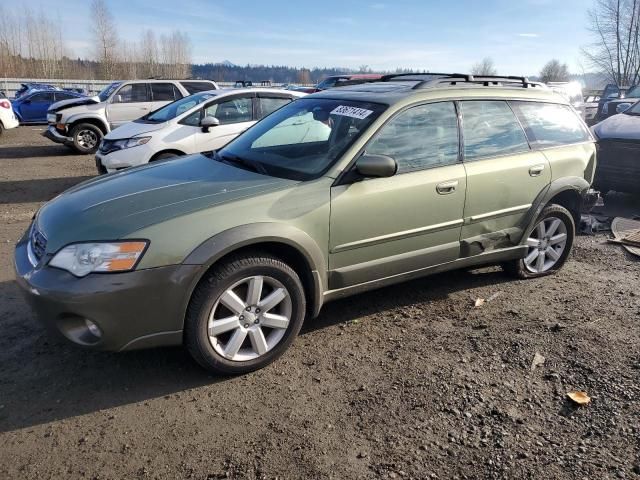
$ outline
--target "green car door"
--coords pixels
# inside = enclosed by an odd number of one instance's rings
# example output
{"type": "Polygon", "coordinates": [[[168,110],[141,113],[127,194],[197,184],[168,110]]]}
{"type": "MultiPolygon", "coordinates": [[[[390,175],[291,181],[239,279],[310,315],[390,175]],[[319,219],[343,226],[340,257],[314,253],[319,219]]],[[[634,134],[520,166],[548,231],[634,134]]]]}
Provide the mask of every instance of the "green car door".
{"type": "Polygon", "coordinates": [[[531,207],[536,197],[551,182],[551,169],[548,161],[542,152],[531,150],[523,129],[507,102],[490,100],[460,101],[463,125],[464,157],[468,185],[464,212],[465,224],[462,229],[462,240],[470,244],[477,242],[486,248],[493,242],[500,246],[500,235],[492,236],[497,232],[503,232],[505,240],[509,234],[516,233],[512,229],[517,228],[531,207]],[[482,241],[482,235],[492,234],[489,244],[482,241]]]}
{"type": "Polygon", "coordinates": [[[409,108],[394,117],[382,127],[365,149],[368,154],[383,154],[394,158],[399,166],[395,176],[384,178],[371,178],[356,182],[332,187],[329,256],[329,289],[338,289],[400,274],[455,260],[459,257],[459,242],[462,224],[466,185],[465,169],[460,161],[458,123],[454,102],[437,102],[409,108]]]}

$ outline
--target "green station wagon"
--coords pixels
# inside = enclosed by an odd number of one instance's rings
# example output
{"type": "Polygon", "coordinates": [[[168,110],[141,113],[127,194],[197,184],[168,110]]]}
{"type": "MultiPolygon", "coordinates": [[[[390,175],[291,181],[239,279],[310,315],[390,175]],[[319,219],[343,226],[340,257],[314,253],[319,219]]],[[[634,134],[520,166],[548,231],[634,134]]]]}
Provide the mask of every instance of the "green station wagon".
{"type": "Polygon", "coordinates": [[[125,170],[82,183],[43,205],[14,251],[17,278],[31,305],[44,324],[76,344],[96,349],[125,350],[183,343],[198,363],[218,373],[237,374],[261,368],[278,358],[294,340],[305,318],[315,318],[326,301],[433,273],[479,265],[499,264],[522,279],[555,273],[570,255],[581,204],[590,188],[596,165],[594,139],[571,106],[544,86],[521,77],[475,77],[468,75],[410,75],[384,76],[381,81],[335,89],[301,98],[272,113],[220,150],[125,170]]]}

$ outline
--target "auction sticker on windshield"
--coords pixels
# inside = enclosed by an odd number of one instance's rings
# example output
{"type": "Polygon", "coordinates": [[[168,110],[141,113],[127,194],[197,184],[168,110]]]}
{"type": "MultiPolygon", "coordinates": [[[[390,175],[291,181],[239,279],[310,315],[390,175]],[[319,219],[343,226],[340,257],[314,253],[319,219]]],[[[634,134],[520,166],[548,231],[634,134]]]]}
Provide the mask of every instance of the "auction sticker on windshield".
{"type": "Polygon", "coordinates": [[[373,111],[366,109],[349,106],[342,105],[335,108],[330,114],[345,116],[360,119],[364,119],[370,115],[373,111]]]}

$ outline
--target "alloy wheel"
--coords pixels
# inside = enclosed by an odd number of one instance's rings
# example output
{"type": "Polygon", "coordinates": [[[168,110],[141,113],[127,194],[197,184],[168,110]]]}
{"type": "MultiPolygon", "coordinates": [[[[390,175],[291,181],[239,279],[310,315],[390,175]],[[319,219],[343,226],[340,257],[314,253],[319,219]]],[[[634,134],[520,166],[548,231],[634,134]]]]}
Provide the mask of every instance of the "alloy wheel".
{"type": "Polygon", "coordinates": [[[524,261],[527,270],[534,273],[542,273],[547,271],[554,267],[562,257],[562,255],[566,247],[568,238],[566,224],[559,218],[552,216],[544,219],[534,228],[526,242],[528,247],[528,251],[524,261]]]}
{"type": "Polygon", "coordinates": [[[269,352],[282,340],[291,321],[292,309],[291,295],[283,284],[271,276],[252,276],[237,282],[223,292],[216,301],[209,315],[208,324],[208,335],[210,344],[218,354],[229,360],[240,362],[253,360],[269,352]]]}
{"type": "Polygon", "coordinates": [[[88,129],[84,129],[79,131],[77,135],[77,143],[84,149],[92,149],[96,146],[98,141],[98,137],[94,131],[88,129]]]}

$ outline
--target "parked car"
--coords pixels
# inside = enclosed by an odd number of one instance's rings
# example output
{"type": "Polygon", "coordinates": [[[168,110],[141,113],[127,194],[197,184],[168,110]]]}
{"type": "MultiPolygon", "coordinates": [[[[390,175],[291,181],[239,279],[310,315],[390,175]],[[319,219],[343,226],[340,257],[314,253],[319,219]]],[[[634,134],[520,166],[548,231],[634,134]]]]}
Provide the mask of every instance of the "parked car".
{"type": "Polygon", "coordinates": [[[196,80],[132,80],[112,83],[103,89],[96,97],[68,100],[51,105],[47,113],[48,129],[42,134],[51,140],[68,146],[83,154],[95,153],[104,135],[116,128],[176,100],[200,91],[217,89],[217,85],[212,81],[196,80]]]}
{"type": "Polygon", "coordinates": [[[584,120],[586,113],[585,104],[583,95],[582,86],[579,82],[574,81],[570,82],[550,82],[546,84],[555,92],[565,97],[582,117],[584,120]]]}
{"type": "Polygon", "coordinates": [[[609,100],[603,105],[599,119],[601,121],[612,116],[623,112],[637,102],[640,98],[640,86],[636,86],[626,91],[622,97],[609,100]]]}
{"type": "Polygon", "coordinates": [[[141,165],[152,161],[170,158],[205,151],[215,150],[223,146],[261,118],[303,95],[297,92],[285,92],[278,89],[253,88],[233,90],[216,90],[195,94],[173,102],[135,121],[126,124],[107,134],[102,141],[96,156],[96,164],[99,173],[106,173],[132,166],[141,165]]]}
{"type": "Polygon", "coordinates": [[[51,105],[59,101],[82,98],[88,98],[83,95],[77,93],[61,90],[33,90],[19,97],[12,102],[15,113],[21,123],[45,123],[47,120],[47,112],[51,105]]]}
{"type": "Polygon", "coordinates": [[[253,86],[253,85],[252,81],[241,80],[237,80],[235,83],[233,88],[237,89],[242,88],[249,88],[253,86]]]}
{"type": "Polygon", "coordinates": [[[621,113],[614,115],[595,125],[592,129],[598,142],[598,166],[596,170],[595,181],[596,187],[604,192],[611,190],[640,194],[640,100],[621,113]]]}
{"type": "Polygon", "coordinates": [[[585,120],[588,125],[592,125],[595,121],[596,116],[598,111],[598,107],[600,99],[600,95],[588,95],[585,99],[585,120]]]}
{"type": "Polygon", "coordinates": [[[0,98],[0,137],[4,131],[9,129],[16,128],[19,124],[18,120],[14,113],[11,102],[3,95],[0,98]]]}
{"type": "Polygon", "coordinates": [[[497,263],[520,278],[537,278],[557,272],[570,256],[582,200],[589,190],[596,164],[594,138],[568,102],[540,84],[521,78],[442,76],[430,80],[404,81],[402,76],[384,78],[385,82],[334,89],[296,100],[275,111],[217,151],[129,169],[80,184],[43,205],[15,249],[17,281],[41,321],[73,343],[92,349],[124,350],[182,343],[202,366],[216,372],[238,374],[261,368],[280,357],[293,341],[305,320],[316,316],[326,301],[445,270],[497,263]],[[325,135],[308,138],[309,122],[316,122],[325,135]],[[273,134],[285,124],[284,133],[273,134]]]}
{"type": "Polygon", "coordinates": [[[58,87],[50,84],[46,84],[29,82],[30,83],[23,83],[19,89],[15,92],[14,98],[17,99],[26,94],[34,91],[51,90],[62,90],[58,87]]]}
{"type": "Polygon", "coordinates": [[[616,112],[617,105],[608,106],[610,102],[622,101],[629,96],[630,92],[636,89],[636,86],[619,86],[615,84],[607,84],[599,101],[598,110],[595,121],[599,122],[607,118],[620,112],[616,112]]]}

